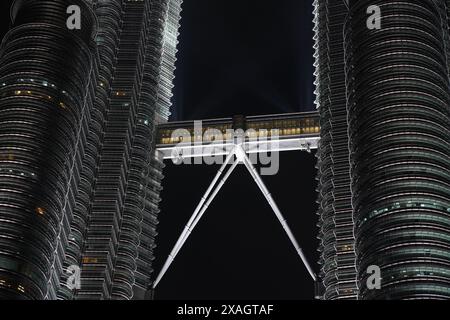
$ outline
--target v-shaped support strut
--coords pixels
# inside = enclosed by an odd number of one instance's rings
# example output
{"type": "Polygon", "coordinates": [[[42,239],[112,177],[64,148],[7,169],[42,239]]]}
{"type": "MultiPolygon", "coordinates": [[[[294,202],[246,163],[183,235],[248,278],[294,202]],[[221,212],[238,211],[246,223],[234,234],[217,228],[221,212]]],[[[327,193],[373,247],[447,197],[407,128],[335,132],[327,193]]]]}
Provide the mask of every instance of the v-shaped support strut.
{"type": "Polygon", "coordinates": [[[313,280],[316,281],[316,276],[308,262],[301,248],[295,238],[285,219],[264,183],[242,147],[241,145],[235,145],[221,167],[199,203],[190,219],[168,257],[164,265],[153,284],[153,290],[157,286],[188,238],[206,211],[237,165],[240,163],[244,164],[250,173],[268,202],[289,238],[313,280]],[[226,168],[231,162],[236,155],[236,159],[220,181],[219,180],[226,168]]]}

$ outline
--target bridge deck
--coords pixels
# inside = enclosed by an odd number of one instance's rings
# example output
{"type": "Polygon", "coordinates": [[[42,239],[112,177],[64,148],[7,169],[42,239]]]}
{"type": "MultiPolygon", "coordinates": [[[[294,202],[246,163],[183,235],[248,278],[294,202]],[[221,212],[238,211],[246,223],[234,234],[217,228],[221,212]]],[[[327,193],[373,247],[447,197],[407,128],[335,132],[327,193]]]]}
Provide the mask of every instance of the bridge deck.
{"type": "Polygon", "coordinates": [[[158,127],[157,142],[157,150],[162,153],[164,159],[200,157],[215,155],[223,155],[228,154],[230,150],[236,143],[236,136],[240,137],[244,150],[248,153],[255,153],[279,151],[306,150],[317,149],[320,136],[320,127],[319,116],[317,112],[307,112],[303,113],[296,113],[262,116],[237,116],[230,118],[215,119],[195,121],[171,122],[162,124],[158,127]]]}

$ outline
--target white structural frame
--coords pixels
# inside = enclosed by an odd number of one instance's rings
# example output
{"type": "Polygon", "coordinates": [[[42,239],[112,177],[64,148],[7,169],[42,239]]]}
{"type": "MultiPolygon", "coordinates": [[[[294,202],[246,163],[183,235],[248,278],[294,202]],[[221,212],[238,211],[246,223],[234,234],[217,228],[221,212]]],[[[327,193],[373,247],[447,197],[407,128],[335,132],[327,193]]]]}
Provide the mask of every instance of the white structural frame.
{"type": "MultiPolygon", "coordinates": [[[[248,144],[236,141],[232,144],[227,146],[227,157],[203,196],[168,257],[164,265],[153,284],[153,289],[156,288],[194,229],[218,193],[238,164],[244,164],[261,191],[268,202],[290,240],[296,251],[314,282],[317,282],[317,277],[307,260],[300,246],[294,236],[287,222],[266,186],[255,168],[246,154],[251,153],[251,149],[248,144]],[[222,179],[218,181],[229,164],[231,164],[222,179]]],[[[317,148],[318,142],[318,138],[311,138],[315,141],[301,141],[305,144],[296,142],[296,149],[289,150],[304,150],[309,151],[314,148],[317,148]]],[[[267,148],[262,150],[267,152],[267,148]]],[[[272,149],[269,151],[277,151],[272,149]]]]}
{"type": "MultiPolygon", "coordinates": [[[[270,152],[295,151],[310,151],[318,148],[320,138],[318,134],[305,135],[303,134],[296,136],[280,137],[276,139],[244,139],[240,147],[248,154],[270,152]]],[[[229,154],[236,144],[231,140],[226,140],[217,142],[181,143],[174,145],[158,145],[157,150],[163,160],[183,159],[200,157],[219,156],[224,156],[229,154]]]]}

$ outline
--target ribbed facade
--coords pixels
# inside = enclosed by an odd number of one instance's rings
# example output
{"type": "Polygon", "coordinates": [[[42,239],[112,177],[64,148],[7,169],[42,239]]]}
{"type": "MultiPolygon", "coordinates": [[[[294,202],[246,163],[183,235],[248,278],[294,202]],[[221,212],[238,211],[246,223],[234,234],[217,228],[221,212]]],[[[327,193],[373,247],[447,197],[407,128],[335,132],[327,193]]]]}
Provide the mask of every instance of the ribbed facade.
{"type": "MultiPolygon", "coordinates": [[[[90,288],[90,281],[84,281],[96,275],[94,267],[89,263],[93,261],[88,259],[90,244],[90,235],[97,230],[100,235],[102,219],[92,215],[94,196],[94,191],[97,185],[99,170],[100,153],[103,148],[104,135],[106,126],[106,117],[109,106],[110,95],[116,61],[116,47],[118,46],[122,15],[122,0],[115,1],[91,1],[98,23],[98,31],[95,39],[97,46],[97,80],[95,84],[95,107],[91,114],[86,128],[89,133],[86,141],[86,145],[81,173],[82,177],[79,191],[76,198],[76,203],[73,223],[71,227],[71,231],[64,269],[65,270],[72,265],[82,267],[82,289],[88,292],[90,288]]],[[[73,299],[79,296],[83,291],[77,295],[77,291],[66,287],[68,273],[63,273],[60,280],[61,285],[58,294],[58,299],[73,299]]],[[[115,219],[112,215],[111,219],[115,219]]]]}
{"type": "Polygon", "coordinates": [[[345,36],[347,83],[353,202],[354,207],[357,261],[361,299],[450,299],[450,125],[448,8],[445,0],[409,0],[387,1],[358,0],[351,1],[345,36]],[[369,5],[379,5],[382,13],[382,26],[380,30],[369,30],[366,26],[367,15],[366,10],[369,5]],[[382,285],[380,290],[368,290],[366,283],[368,276],[366,270],[371,265],[380,266],[382,274],[382,285]]]}
{"type": "Polygon", "coordinates": [[[156,124],[168,121],[181,7],[181,0],[93,0],[89,1],[77,0],[17,0],[12,10],[13,28],[6,36],[0,51],[0,298],[17,299],[144,299],[151,284],[152,265],[160,198],[163,163],[155,152],[156,124]],[[82,30],[68,30],[66,8],[71,5],[80,5],[82,14],[82,30]],[[73,265],[81,267],[81,289],[67,288],[67,268],[73,265]]]}
{"type": "Polygon", "coordinates": [[[96,21],[91,9],[81,0],[19,0],[14,3],[12,10],[13,29],[5,36],[0,52],[0,299],[52,299],[56,297],[56,291],[62,271],[75,205],[75,197],[80,179],[81,161],[87,133],[85,127],[93,107],[93,88],[92,81],[95,77],[94,44],[96,21]],[[70,31],[66,26],[66,8],[74,3],[82,8],[82,30],[70,31]]]}
{"type": "Polygon", "coordinates": [[[100,2],[95,7],[100,22],[98,43],[99,49],[115,54],[102,63],[109,65],[110,60],[114,69],[106,68],[105,79],[110,75],[110,84],[102,81],[101,86],[105,88],[109,87],[102,146],[98,163],[92,202],[81,259],[82,273],[81,289],[76,293],[75,299],[143,299],[151,283],[153,252],[155,245],[158,208],[160,196],[163,163],[157,157],[155,147],[155,137],[156,123],[168,120],[180,14],[181,0],[153,0],[149,1],[116,1],[114,6],[100,2]],[[113,24],[120,15],[121,24],[113,24]],[[116,40],[117,46],[111,45],[116,40]]]}
{"type": "Polygon", "coordinates": [[[318,161],[321,269],[320,278],[325,289],[323,299],[414,299],[419,298],[450,299],[450,82],[449,1],[440,0],[366,1],[326,1],[316,0],[315,5],[315,31],[317,104],[321,117],[321,141],[318,153],[318,161]],[[367,25],[368,16],[367,10],[370,5],[378,5],[381,10],[381,29],[370,29],[367,25]],[[371,290],[367,285],[369,265],[381,268],[381,290],[371,290]],[[342,247],[339,240],[342,233],[348,242],[342,247]],[[351,272],[356,265],[357,275],[351,272]],[[338,248],[349,251],[344,254],[338,248]],[[352,240],[350,229],[354,230],[352,240]]]}
{"type": "Polygon", "coordinates": [[[316,105],[320,114],[321,136],[320,147],[317,154],[319,223],[320,255],[319,263],[321,267],[319,277],[325,289],[323,298],[328,300],[341,299],[355,299],[357,295],[353,224],[353,213],[351,201],[349,147],[348,146],[347,119],[344,60],[343,29],[347,9],[343,0],[316,0],[314,14],[315,31],[316,105]]]}

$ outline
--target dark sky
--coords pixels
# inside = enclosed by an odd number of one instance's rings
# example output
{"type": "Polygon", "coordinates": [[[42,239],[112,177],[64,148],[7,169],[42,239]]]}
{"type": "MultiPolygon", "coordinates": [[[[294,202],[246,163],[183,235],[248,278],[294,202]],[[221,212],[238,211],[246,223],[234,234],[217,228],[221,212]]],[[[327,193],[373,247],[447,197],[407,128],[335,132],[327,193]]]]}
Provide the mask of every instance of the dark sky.
{"type": "Polygon", "coordinates": [[[311,109],[313,97],[312,78],[313,71],[312,30],[312,0],[267,0],[261,1],[239,0],[185,0],[183,4],[182,22],[175,93],[175,108],[173,108],[173,118],[179,120],[239,114],[244,113],[248,115],[303,111],[311,109]]]}
{"type": "Polygon", "coordinates": [[[0,32],[1,38],[3,41],[3,37],[9,28],[10,22],[10,20],[9,9],[14,0],[2,0],[0,3],[0,32]]]}
{"type": "MultiPolygon", "coordinates": [[[[183,120],[222,117],[228,117],[236,114],[255,115],[313,110],[312,0],[184,0],[181,33],[175,85],[173,120],[183,120]]],[[[312,281],[271,209],[246,170],[238,167],[213,203],[158,287],[155,299],[312,299],[314,294],[312,281]]],[[[315,158],[313,154],[288,152],[281,154],[279,175],[262,177],[316,271],[317,251],[315,158]]],[[[214,175],[219,167],[202,165],[176,166],[169,162],[166,166],[155,269],[157,273],[214,175]]],[[[3,35],[9,24],[9,0],[2,0],[0,6],[0,25],[3,35]]]]}

